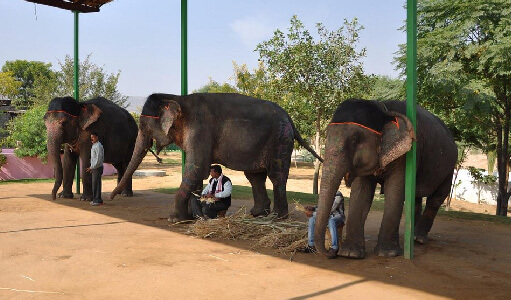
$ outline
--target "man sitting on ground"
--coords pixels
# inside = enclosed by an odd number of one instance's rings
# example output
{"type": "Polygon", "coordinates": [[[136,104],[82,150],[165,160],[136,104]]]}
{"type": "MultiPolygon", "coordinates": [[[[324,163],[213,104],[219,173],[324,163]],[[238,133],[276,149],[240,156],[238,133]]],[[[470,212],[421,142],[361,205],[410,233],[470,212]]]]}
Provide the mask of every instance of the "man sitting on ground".
{"type": "Polygon", "coordinates": [[[192,199],[191,203],[193,215],[196,218],[202,219],[209,218],[216,218],[219,212],[224,212],[231,206],[231,200],[232,184],[230,179],[222,174],[222,169],[220,165],[212,165],[210,168],[210,172],[211,178],[208,184],[201,193],[201,199],[192,199]]]}
{"type": "MultiPolygon", "coordinates": [[[[332,248],[338,251],[339,247],[338,236],[338,232],[337,230],[338,226],[344,226],[345,221],[344,204],[344,198],[341,192],[337,190],[334,200],[328,222],[329,231],[331,236],[332,242],[332,248]]],[[[297,249],[297,251],[307,253],[317,252],[314,245],[314,230],[316,218],[316,213],[317,207],[309,206],[305,206],[305,214],[309,217],[308,228],[308,245],[304,247],[297,249]]]]}

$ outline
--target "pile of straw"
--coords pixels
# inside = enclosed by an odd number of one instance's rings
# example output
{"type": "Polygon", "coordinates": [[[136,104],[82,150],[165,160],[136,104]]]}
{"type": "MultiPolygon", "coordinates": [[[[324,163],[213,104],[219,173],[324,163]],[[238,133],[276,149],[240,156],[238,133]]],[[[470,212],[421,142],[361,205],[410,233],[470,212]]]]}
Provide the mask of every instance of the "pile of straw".
{"type": "Polygon", "coordinates": [[[235,213],[224,218],[197,221],[189,227],[188,233],[201,238],[211,238],[252,241],[251,249],[258,248],[272,248],[276,249],[280,252],[295,252],[297,248],[304,247],[307,243],[307,223],[289,219],[283,220],[278,219],[276,215],[271,215],[264,217],[253,217],[246,214],[245,208],[242,208],[235,213]]]}

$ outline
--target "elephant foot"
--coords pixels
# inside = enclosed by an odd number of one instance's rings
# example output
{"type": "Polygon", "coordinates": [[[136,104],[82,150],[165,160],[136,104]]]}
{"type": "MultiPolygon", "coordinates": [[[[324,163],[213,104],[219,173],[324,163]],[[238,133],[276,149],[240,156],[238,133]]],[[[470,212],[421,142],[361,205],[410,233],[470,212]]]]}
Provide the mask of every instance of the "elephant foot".
{"type": "Polygon", "coordinates": [[[121,194],[121,196],[126,197],[132,197],[133,195],[133,191],[123,191],[121,194]]]}
{"type": "Polygon", "coordinates": [[[250,214],[255,217],[262,216],[266,216],[270,213],[270,209],[268,206],[267,208],[259,207],[254,206],[250,211],[250,214]]]}
{"type": "Polygon", "coordinates": [[[279,209],[274,207],[273,213],[276,214],[279,219],[285,219],[289,217],[289,212],[287,208],[287,207],[284,209],[279,209]]]}
{"type": "Polygon", "coordinates": [[[168,218],[168,221],[171,223],[178,223],[188,221],[194,219],[189,215],[186,216],[188,217],[183,217],[177,214],[175,214],[171,213],[168,218]]]}
{"type": "Polygon", "coordinates": [[[66,192],[62,191],[62,192],[58,194],[58,198],[63,198],[72,199],[74,198],[74,194],[71,192],[66,192]]]}
{"type": "Polygon", "coordinates": [[[375,248],[374,250],[375,254],[381,257],[395,257],[399,256],[403,254],[403,252],[402,248],[398,245],[394,245],[382,246],[379,243],[375,248]]]}
{"type": "Polygon", "coordinates": [[[430,239],[426,236],[428,235],[417,235],[419,234],[415,235],[414,240],[420,244],[425,244],[430,239]]]}
{"type": "Polygon", "coordinates": [[[420,244],[424,244],[429,240],[428,237],[428,232],[430,231],[423,230],[419,227],[415,227],[415,231],[414,240],[420,244]]]}
{"type": "Polygon", "coordinates": [[[80,201],[92,201],[92,197],[93,199],[92,195],[81,194],[83,195],[80,197],[80,201]]]}
{"type": "Polygon", "coordinates": [[[343,257],[355,259],[360,259],[364,258],[365,254],[364,247],[358,246],[350,246],[345,243],[347,242],[344,242],[341,248],[337,254],[343,257]]]}

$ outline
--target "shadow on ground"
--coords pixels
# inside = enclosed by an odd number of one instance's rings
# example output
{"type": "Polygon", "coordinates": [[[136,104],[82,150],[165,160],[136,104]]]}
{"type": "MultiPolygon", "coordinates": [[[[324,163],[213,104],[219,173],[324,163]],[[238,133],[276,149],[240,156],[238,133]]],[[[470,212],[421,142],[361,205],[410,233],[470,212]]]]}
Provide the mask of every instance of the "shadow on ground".
{"type": "MultiPolygon", "coordinates": [[[[504,299],[509,296],[511,272],[511,241],[509,237],[509,226],[492,224],[476,221],[449,220],[445,218],[438,218],[430,236],[428,245],[416,245],[414,260],[406,260],[402,257],[394,258],[381,258],[374,255],[372,250],[376,244],[377,235],[382,216],[382,212],[371,212],[368,218],[365,230],[367,258],[360,260],[353,260],[342,258],[328,260],[319,255],[298,253],[294,254],[281,254],[272,249],[251,249],[252,245],[245,241],[213,240],[214,242],[233,246],[243,250],[251,250],[284,260],[307,265],[339,273],[358,276],[364,278],[324,290],[315,290],[312,286],[311,293],[292,299],[306,299],[327,294],[333,289],[339,290],[368,281],[374,281],[421,291],[432,295],[460,299],[490,298],[497,299],[504,299]]],[[[54,203],[48,194],[33,194],[28,196],[44,200],[56,204],[94,212],[118,219],[114,222],[81,224],[72,226],[104,226],[126,222],[135,223],[185,235],[188,225],[183,224],[175,225],[169,224],[167,218],[173,207],[174,196],[148,191],[135,191],[135,196],[130,198],[118,197],[99,207],[91,207],[89,203],[72,199],[58,199],[54,203]]],[[[230,211],[234,211],[244,206],[250,209],[253,201],[243,200],[234,200],[230,211]]],[[[57,223],[54,227],[34,228],[28,224],[16,231],[50,230],[61,228],[57,223]]]]}

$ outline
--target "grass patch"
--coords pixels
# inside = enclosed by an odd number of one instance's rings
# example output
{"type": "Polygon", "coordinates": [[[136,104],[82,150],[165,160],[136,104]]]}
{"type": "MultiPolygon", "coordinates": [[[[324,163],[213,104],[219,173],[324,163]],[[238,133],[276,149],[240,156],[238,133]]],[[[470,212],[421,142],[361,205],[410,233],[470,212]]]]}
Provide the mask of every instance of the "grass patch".
{"type": "Polygon", "coordinates": [[[50,182],[54,182],[55,180],[51,178],[49,179],[27,179],[9,180],[2,180],[0,181],[0,185],[15,183],[29,184],[30,183],[36,183],[45,182],[43,183],[50,182]]]}
{"type": "Polygon", "coordinates": [[[448,218],[468,220],[473,220],[484,221],[493,223],[498,224],[511,225],[511,218],[507,217],[478,213],[469,212],[453,211],[446,211],[442,206],[437,215],[448,217],[448,218]]]}
{"type": "Polygon", "coordinates": [[[163,164],[168,165],[180,165],[182,164],[181,160],[177,159],[169,158],[164,158],[162,161],[163,164]]]}

